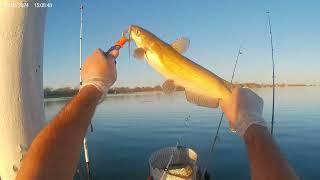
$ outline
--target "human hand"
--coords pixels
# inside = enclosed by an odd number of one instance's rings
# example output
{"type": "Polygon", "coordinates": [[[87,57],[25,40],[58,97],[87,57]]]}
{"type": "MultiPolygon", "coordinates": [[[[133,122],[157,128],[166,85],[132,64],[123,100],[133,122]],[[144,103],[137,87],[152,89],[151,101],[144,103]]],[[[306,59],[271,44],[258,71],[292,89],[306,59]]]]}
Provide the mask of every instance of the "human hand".
{"type": "Polygon", "coordinates": [[[117,58],[119,54],[119,50],[115,49],[111,51],[110,52],[107,56],[112,56],[111,59],[113,57],[115,60],[117,58]]]}
{"type": "Polygon", "coordinates": [[[266,124],[262,117],[263,107],[263,99],[261,98],[255,93],[251,90],[246,88],[234,88],[232,94],[227,98],[221,100],[220,104],[222,109],[226,116],[229,121],[230,127],[234,130],[242,137],[243,137],[245,133],[249,126],[253,124],[257,124],[266,127],[266,124]]]}
{"type": "MultiPolygon", "coordinates": [[[[112,51],[107,55],[100,49],[96,49],[92,55],[88,57],[85,63],[83,64],[81,73],[82,83],[81,88],[82,88],[88,85],[92,85],[94,86],[104,95],[108,90],[114,83],[116,80],[117,76],[115,60],[119,53],[117,49],[112,51]]],[[[104,97],[103,95],[102,98],[104,97]]]]}

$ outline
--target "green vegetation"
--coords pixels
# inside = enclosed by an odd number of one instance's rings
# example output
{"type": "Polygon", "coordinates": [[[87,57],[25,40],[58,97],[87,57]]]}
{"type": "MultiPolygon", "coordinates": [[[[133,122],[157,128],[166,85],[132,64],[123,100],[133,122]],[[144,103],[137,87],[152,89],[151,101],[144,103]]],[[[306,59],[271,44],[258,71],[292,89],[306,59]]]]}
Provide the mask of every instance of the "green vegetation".
{"type": "MultiPolygon", "coordinates": [[[[162,90],[161,86],[156,86],[154,87],[137,87],[133,88],[125,87],[117,87],[111,88],[108,92],[108,94],[125,94],[130,93],[145,92],[149,92],[162,91],[162,90]]],[[[71,97],[75,95],[78,91],[78,88],[64,87],[66,88],[51,89],[53,88],[45,88],[44,91],[44,97],[47,98],[67,97],[71,97]]],[[[177,90],[181,90],[181,87],[180,89],[177,90]]]]}
{"type": "Polygon", "coordinates": [[[147,92],[162,91],[162,87],[160,86],[156,86],[154,87],[137,87],[133,88],[125,87],[117,87],[111,88],[108,92],[108,94],[123,94],[130,93],[143,92],[147,92]]]}
{"type": "MultiPolygon", "coordinates": [[[[117,87],[111,88],[108,92],[108,94],[125,94],[129,93],[146,92],[160,92],[162,91],[162,87],[158,85],[159,86],[149,87],[136,87],[132,88],[128,87],[117,87]]],[[[50,88],[45,88],[44,91],[44,97],[47,98],[69,97],[75,96],[74,95],[78,92],[78,88],[65,87],[63,88],[54,89],[50,88]]],[[[268,88],[273,86],[270,84],[247,83],[235,83],[234,86],[241,87],[245,87],[253,89],[258,88],[268,88]]],[[[309,86],[313,86],[315,85],[295,84],[288,84],[280,83],[275,85],[277,86],[275,87],[294,87],[309,86]]],[[[176,91],[184,91],[184,87],[178,87],[177,86],[176,91]]]]}
{"type": "Polygon", "coordinates": [[[49,88],[45,88],[44,91],[44,96],[45,98],[49,98],[66,97],[71,97],[73,96],[78,92],[78,88],[75,88],[66,87],[62,88],[55,89],[49,88]]]}

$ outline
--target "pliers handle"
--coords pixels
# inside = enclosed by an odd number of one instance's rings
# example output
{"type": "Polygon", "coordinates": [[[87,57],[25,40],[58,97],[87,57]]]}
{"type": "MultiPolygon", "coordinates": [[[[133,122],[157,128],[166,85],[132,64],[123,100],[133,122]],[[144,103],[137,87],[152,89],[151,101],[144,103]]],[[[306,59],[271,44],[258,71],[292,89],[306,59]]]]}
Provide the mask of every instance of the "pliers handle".
{"type": "Polygon", "coordinates": [[[104,53],[107,55],[113,50],[120,50],[125,44],[128,40],[125,35],[126,33],[127,32],[123,32],[121,37],[115,44],[115,45],[110,48],[109,49],[109,50],[104,53]]]}

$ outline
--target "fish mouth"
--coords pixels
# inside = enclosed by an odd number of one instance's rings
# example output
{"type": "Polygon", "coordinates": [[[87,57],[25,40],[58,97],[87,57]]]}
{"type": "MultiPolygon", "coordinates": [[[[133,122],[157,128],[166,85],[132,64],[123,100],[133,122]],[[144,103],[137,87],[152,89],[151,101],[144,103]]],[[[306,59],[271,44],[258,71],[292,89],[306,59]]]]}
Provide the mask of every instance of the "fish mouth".
{"type": "Polygon", "coordinates": [[[142,28],[136,25],[130,25],[127,31],[128,33],[129,39],[128,37],[129,42],[135,42],[135,43],[139,48],[142,43],[142,39],[143,39],[142,37],[144,32],[142,28]]]}
{"type": "Polygon", "coordinates": [[[128,29],[126,31],[129,36],[129,40],[130,39],[132,38],[132,34],[136,32],[136,29],[138,29],[138,26],[134,25],[129,25],[128,29]]]}
{"type": "Polygon", "coordinates": [[[129,26],[127,30],[128,34],[129,33],[133,30],[140,29],[142,28],[136,25],[132,25],[134,24],[130,25],[129,26]]]}
{"type": "Polygon", "coordinates": [[[141,30],[140,32],[140,28],[141,29],[139,26],[135,25],[129,25],[128,29],[123,32],[127,34],[128,34],[128,39],[127,37],[128,42],[129,54],[129,60],[131,57],[131,43],[134,42],[137,47],[140,47],[142,44],[142,39],[140,35],[141,30]],[[138,31],[139,33],[137,33],[138,31]]]}
{"type": "Polygon", "coordinates": [[[129,33],[129,39],[128,37],[129,42],[129,46],[133,41],[137,48],[143,48],[150,49],[153,45],[154,43],[155,45],[158,38],[147,30],[137,25],[130,25],[127,30],[128,35],[129,33]]]}
{"type": "Polygon", "coordinates": [[[131,29],[132,25],[129,25],[128,29],[125,31],[128,35],[129,36],[128,39],[131,40],[131,35],[132,27],[131,29]]]}
{"type": "Polygon", "coordinates": [[[127,31],[129,35],[130,33],[132,37],[133,35],[139,37],[144,35],[144,33],[145,35],[147,31],[141,27],[140,27],[137,25],[130,25],[127,31]]]}

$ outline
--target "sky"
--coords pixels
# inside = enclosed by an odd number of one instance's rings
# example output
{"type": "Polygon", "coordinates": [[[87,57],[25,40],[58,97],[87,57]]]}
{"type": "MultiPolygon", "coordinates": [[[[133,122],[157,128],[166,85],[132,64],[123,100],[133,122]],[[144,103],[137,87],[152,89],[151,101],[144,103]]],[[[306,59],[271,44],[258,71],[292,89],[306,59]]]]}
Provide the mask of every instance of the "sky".
{"type": "MultiPolygon", "coordinates": [[[[242,54],[239,59],[234,81],[243,82],[272,83],[272,67],[269,29],[266,11],[270,11],[274,43],[276,82],[287,83],[299,83],[320,84],[320,34],[320,10],[320,1],[282,0],[255,1],[251,0],[234,1],[228,0],[221,1],[213,0],[129,0],[115,1],[101,0],[83,1],[71,0],[69,1],[53,1],[53,7],[48,9],[46,23],[44,50],[44,86],[56,88],[68,86],[75,87],[79,84],[79,49],[80,3],[84,4],[83,56],[85,60],[96,48],[107,50],[120,38],[122,32],[131,24],[136,24],[149,30],[163,40],[169,43],[180,37],[186,37],[190,39],[190,47],[185,56],[203,66],[226,80],[230,80],[232,71],[239,47],[242,46],[242,54]]],[[[160,85],[166,80],[144,61],[133,59],[129,60],[128,49],[126,45],[121,51],[117,61],[118,79],[114,86],[124,86],[128,87],[160,85]]]]}

